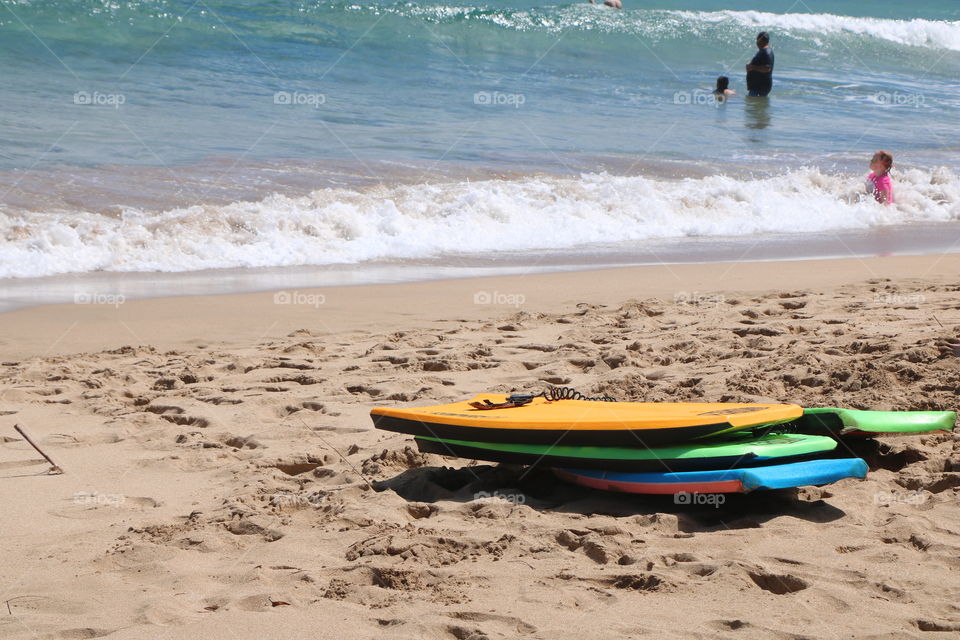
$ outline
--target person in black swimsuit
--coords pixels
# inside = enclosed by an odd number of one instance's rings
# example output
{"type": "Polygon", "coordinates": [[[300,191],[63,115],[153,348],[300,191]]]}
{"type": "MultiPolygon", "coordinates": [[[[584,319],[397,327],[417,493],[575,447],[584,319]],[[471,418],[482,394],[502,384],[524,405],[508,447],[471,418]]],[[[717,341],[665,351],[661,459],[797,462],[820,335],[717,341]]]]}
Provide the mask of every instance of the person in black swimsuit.
{"type": "Polygon", "coordinates": [[[772,89],[772,75],[774,64],[774,54],[769,44],[769,37],[767,32],[760,32],[757,36],[756,42],[758,51],[751,61],[746,65],[746,81],[749,97],[766,97],[772,89]]]}

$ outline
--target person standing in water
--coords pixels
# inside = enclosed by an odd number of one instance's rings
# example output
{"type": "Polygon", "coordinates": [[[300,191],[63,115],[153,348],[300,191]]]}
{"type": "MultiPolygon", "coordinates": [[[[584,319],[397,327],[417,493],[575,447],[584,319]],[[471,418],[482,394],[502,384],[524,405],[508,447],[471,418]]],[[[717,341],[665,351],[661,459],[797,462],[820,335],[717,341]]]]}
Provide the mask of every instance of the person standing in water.
{"type": "Polygon", "coordinates": [[[889,174],[893,164],[893,159],[892,154],[883,150],[879,150],[873,155],[870,164],[871,173],[868,176],[866,182],[866,189],[868,193],[871,193],[877,202],[888,205],[894,202],[892,181],[889,174]]]}
{"type": "Polygon", "coordinates": [[[746,66],[746,83],[749,97],[766,97],[772,89],[772,75],[774,64],[774,54],[769,44],[769,37],[766,31],[758,33],[756,40],[758,51],[751,61],[746,66]]]}

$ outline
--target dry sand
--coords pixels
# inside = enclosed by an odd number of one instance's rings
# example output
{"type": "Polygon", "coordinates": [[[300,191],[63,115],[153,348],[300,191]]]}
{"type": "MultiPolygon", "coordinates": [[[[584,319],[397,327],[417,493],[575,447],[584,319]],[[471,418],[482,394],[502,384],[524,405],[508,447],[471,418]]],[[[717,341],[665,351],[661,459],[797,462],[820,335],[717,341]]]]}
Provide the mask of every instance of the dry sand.
{"type": "Polygon", "coordinates": [[[275,304],[273,293],[136,301],[121,305],[49,306],[0,315],[0,638],[438,638],[960,638],[960,440],[953,434],[887,438],[851,446],[872,465],[867,481],[847,480],[828,487],[729,497],[722,506],[677,506],[672,500],[601,493],[558,483],[548,474],[418,454],[407,436],[373,431],[367,414],[373,405],[453,401],[481,391],[535,390],[549,383],[644,400],[767,401],[877,409],[957,409],[960,378],[960,255],[863,260],[663,267],[295,292],[292,304],[275,304]],[[11,428],[19,422],[68,473],[45,476],[46,464],[11,428]]]}

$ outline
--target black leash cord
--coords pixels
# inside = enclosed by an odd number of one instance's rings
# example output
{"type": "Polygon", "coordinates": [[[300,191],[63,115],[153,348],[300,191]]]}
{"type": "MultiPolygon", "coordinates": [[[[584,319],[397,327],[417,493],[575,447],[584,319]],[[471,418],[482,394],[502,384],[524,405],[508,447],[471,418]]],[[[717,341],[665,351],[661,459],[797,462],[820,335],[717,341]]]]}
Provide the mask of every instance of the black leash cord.
{"type": "Polygon", "coordinates": [[[565,400],[580,400],[610,402],[617,402],[617,399],[607,396],[586,396],[574,388],[561,386],[559,387],[550,387],[544,391],[538,394],[550,401],[565,400]]]}

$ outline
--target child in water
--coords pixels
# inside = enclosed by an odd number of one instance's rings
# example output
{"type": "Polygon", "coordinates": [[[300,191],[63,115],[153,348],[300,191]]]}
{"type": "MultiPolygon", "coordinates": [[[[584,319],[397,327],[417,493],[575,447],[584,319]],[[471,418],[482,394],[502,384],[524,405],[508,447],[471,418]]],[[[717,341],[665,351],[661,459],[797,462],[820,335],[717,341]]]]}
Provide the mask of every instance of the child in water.
{"type": "Polygon", "coordinates": [[[893,158],[891,153],[881,150],[875,153],[872,158],[870,164],[871,173],[868,176],[865,184],[867,192],[872,194],[877,202],[888,205],[894,201],[892,182],[889,173],[893,164],[893,158]]]}
{"type": "Polygon", "coordinates": [[[720,102],[724,102],[728,96],[737,94],[734,90],[729,89],[729,78],[726,76],[719,76],[717,80],[716,87],[713,93],[714,97],[720,102]]]}

